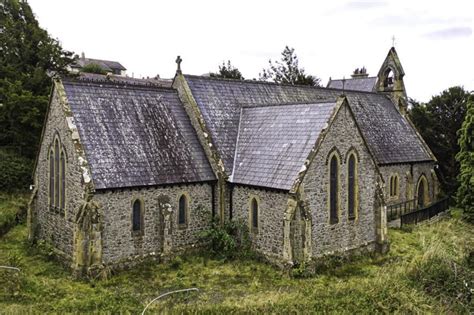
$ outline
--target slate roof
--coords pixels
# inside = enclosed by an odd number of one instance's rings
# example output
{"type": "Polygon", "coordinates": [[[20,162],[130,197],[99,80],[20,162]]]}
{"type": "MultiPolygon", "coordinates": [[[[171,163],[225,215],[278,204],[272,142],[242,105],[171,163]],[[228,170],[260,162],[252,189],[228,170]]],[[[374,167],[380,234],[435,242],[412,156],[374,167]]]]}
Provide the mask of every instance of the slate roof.
{"type": "Polygon", "coordinates": [[[90,167],[96,189],[116,188],[194,182],[206,181],[215,179],[207,159],[175,90],[155,87],[148,85],[133,85],[75,80],[64,78],[63,82],[68,102],[71,108],[90,167]]]}
{"type": "Polygon", "coordinates": [[[232,182],[236,183],[289,190],[315,143],[321,131],[327,123],[335,107],[335,102],[329,103],[307,104],[251,107],[246,107],[242,109],[232,182]]]}
{"type": "Polygon", "coordinates": [[[119,71],[126,70],[126,68],[117,61],[104,60],[100,59],[86,58],[77,58],[72,65],[73,68],[82,68],[90,64],[96,64],[98,65],[106,71],[121,70],[119,71]]]}
{"type": "MultiPolygon", "coordinates": [[[[375,91],[375,86],[377,81],[377,77],[364,77],[360,78],[345,79],[344,90],[360,91],[371,92],[375,91]]],[[[330,80],[327,86],[328,88],[343,89],[343,82],[342,78],[337,80],[330,80]]]]}
{"type": "MultiPolygon", "coordinates": [[[[227,172],[230,176],[234,167],[234,162],[241,109],[244,113],[246,107],[292,104],[333,102],[343,93],[338,89],[285,85],[255,81],[244,81],[185,75],[186,80],[212,134],[214,143],[222,158],[227,172]]],[[[403,118],[388,97],[375,93],[345,90],[345,93],[363,134],[378,164],[388,164],[427,161],[432,160],[412,126],[403,118]]],[[[279,185],[278,181],[264,186],[271,187],[279,185]]],[[[268,143],[275,139],[266,139],[268,143]]],[[[264,160],[266,156],[262,155],[260,159],[264,160]]],[[[247,181],[240,176],[240,181],[247,181]]],[[[235,179],[239,178],[236,174],[235,179]]]]}

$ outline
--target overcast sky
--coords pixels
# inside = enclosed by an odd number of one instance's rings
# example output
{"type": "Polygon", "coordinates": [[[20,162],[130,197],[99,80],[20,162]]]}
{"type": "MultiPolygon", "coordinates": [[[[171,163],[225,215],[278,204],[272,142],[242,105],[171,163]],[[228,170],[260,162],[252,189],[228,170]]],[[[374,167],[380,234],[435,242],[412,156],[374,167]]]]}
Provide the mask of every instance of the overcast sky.
{"type": "Polygon", "coordinates": [[[85,52],[87,57],[119,61],[128,69],[127,73],[136,77],[161,75],[164,79],[173,77],[176,69],[175,58],[181,54],[183,72],[189,74],[202,74],[216,70],[222,61],[230,59],[248,79],[257,78],[262,68],[268,66],[268,59],[278,59],[285,45],[293,47],[307,73],[318,76],[325,85],[329,78],[348,78],[355,68],[365,66],[370,75],[376,75],[392,43],[392,35],[396,38],[395,45],[405,71],[405,84],[409,96],[420,101],[428,101],[430,97],[451,86],[462,85],[469,90],[474,90],[474,38],[473,34],[474,4],[472,0],[426,1],[403,0],[291,1],[262,1],[258,0],[220,1],[203,0],[157,1],[136,0],[132,1],[92,0],[29,0],[41,26],[61,42],[64,48],[78,53],[85,52]]]}

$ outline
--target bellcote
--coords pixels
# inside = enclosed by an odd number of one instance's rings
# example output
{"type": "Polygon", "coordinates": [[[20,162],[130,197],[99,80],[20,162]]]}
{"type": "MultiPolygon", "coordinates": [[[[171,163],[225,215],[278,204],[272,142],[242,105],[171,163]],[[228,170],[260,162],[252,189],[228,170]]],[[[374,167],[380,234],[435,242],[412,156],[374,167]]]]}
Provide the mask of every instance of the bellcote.
{"type": "Polygon", "coordinates": [[[406,112],[405,104],[407,104],[407,97],[405,88],[403,78],[405,74],[397,53],[393,46],[389,51],[387,56],[382,65],[379,71],[378,76],[377,82],[376,86],[377,92],[389,95],[394,103],[397,105],[402,113],[406,112]]]}

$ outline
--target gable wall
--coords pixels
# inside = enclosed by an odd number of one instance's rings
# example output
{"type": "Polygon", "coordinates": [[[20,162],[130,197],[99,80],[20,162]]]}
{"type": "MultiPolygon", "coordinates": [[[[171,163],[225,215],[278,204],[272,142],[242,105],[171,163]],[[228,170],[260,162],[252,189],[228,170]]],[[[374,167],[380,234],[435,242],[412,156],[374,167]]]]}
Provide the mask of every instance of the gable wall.
{"type": "Polygon", "coordinates": [[[321,142],[319,150],[309,167],[301,187],[304,204],[311,214],[312,224],[312,256],[320,256],[372,244],[376,241],[376,233],[375,198],[377,175],[375,164],[356,126],[354,119],[346,105],[342,106],[326,135],[325,139],[321,142]],[[359,155],[358,164],[359,208],[356,221],[348,220],[347,200],[347,168],[346,157],[349,149],[355,149],[359,155]],[[341,156],[341,163],[339,167],[339,199],[340,203],[339,224],[329,224],[329,161],[328,156],[336,147],[341,156]]]}
{"type": "Polygon", "coordinates": [[[66,114],[67,108],[63,108],[57,86],[53,93],[48,116],[39,152],[35,174],[35,183],[37,187],[37,195],[34,204],[34,229],[37,237],[47,240],[60,251],[64,253],[68,257],[72,257],[73,253],[73,236],[75,215],[84,197],[84,186],[82,182],[82,171],[78,161],[78,155],[74,146],[70,130],[66,121],[66,114]],[[63,213],[49,209],[49,150],[57,132],[67,155],[66,178],[66,209],[63,213]]]}
{"type": "Polygon", "coordinates": [[[102,255],[104,264],[113,264],[148,255],[160,255],[163,248],[164,232],[162,204],[167,203],[171,204],[171,225],[167,238],[170,242],[170,249],[175,252],[198,244],[198,233],[210,227],[212,191],[211,184],[197,184],[166,187],[127,189],[108,191],[98,191],[93,198],[100,206],[103,227],[102,236],[102,255]],[[135,235],[132,231],[132,203],[137,197],[143,202],[144,210],[143,222],[144,226],[144,235],[135,235]],[[187,225],[183,227],[178,227],[178,204],[181,194],[187,195],[189,204],[187,215],[187,225]]]}

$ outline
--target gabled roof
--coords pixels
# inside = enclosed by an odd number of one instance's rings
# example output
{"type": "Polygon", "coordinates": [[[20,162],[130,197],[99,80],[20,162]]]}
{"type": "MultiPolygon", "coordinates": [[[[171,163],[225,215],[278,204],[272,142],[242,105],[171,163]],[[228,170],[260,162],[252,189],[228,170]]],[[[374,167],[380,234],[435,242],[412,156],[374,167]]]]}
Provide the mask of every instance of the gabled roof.
{"type": "Polygon", "coordinates": [[[301,169],[322,130],[326,125],[335,107],[335,102],[327,103],[305,104],[296,104],[272,106],[244,107],[241,116],[235,156],[234,169],[231,182],[235,183],[289,190],[292,186],[298,173],[301,169]]]}
{"type": "Polygon", "coordinates": [[[355,91],[374,92],[377,80],[377,77],[360,77],[358,78],[332,80],[329,81],[327,87],[330,88],[341,89],[348,90],[355,91]],[[344,84],[342,82],[345,80],[344,84]]]}
{"type": "Polygon", "coordinates": [[[74,118],[89,164],[96,189],[102,189],[197,182],[215,180],[214,175],[193,128],[175,90],[146,85],[97,82],[64,78],[62,82],[66,93],[66,97],[74,118]]]}
{"type": "Polygon", "coordinates": [[[126,70],[126,68],[117,61],[104,60],[100,59],[86,58],[77,58],[72,65],[73,68],[82,68],[90,64],[96,64],[98,65],[106,71],[121,70],[119,71],[126,70]]]}
{"type": "MultiPolygon", "coordinates": [[[[230,176],[234,167],[234,158],[239,131],[239,123],[241,112],[245,113],[247,107],[292,104],[331,102],[335,103],[337,97],[344,92],[337,89],[290,85],[285,85],[255,81],[244,81],[185,75],[185,78],[200,109],[207,126],[212,134],[215,146],[222,158],[227,172],[230,176]]],[[[345,90],[345,93],[363,134],[378,164],[386,164],[428,161],[432,160],[412,126],[402,116],[388,97],[377,93],[345,90]]],[[[263,154],[260,159],[266,160],[263,154]]],[[[236,174],[234,180],[240,177],[236,174]]],[[[234,168],[238,170],[238,164],[234,168]]]]}

